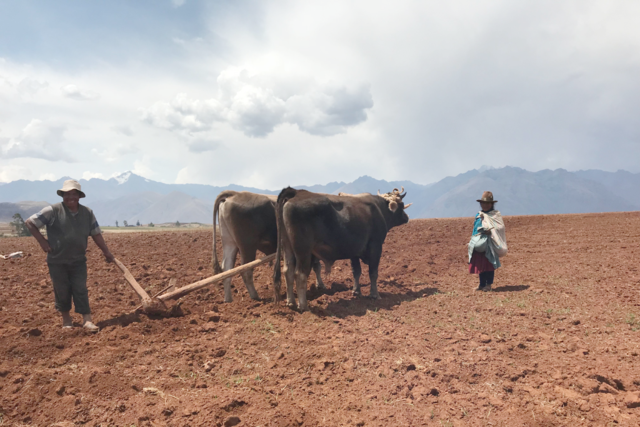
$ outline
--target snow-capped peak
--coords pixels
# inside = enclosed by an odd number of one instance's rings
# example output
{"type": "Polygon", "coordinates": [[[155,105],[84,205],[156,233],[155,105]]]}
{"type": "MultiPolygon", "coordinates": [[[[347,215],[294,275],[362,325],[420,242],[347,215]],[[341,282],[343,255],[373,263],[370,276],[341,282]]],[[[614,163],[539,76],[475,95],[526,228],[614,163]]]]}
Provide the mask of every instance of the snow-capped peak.
{"type": "Polygon", "coordinates": [[[132,174],[132,173],[130,170],[119,175],[114,177],[114,179],[119,183],[117,184],[121,185],[127,182],[132,174]]]}

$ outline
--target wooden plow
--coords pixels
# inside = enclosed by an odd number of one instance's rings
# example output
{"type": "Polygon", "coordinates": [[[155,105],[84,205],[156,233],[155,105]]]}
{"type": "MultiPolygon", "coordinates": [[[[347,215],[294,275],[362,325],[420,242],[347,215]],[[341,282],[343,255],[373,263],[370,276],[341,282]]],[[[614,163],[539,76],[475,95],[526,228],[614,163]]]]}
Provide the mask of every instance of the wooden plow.
{"type": "Polygon", "coordinates": [[[123,274],[125,279],[140,298],[142,303],[141,307],[146,314],[152,314],[161,315],[169,313],[164,301],[178,299],[192,292],[222,281],[230,277],[240,274],[245,271],[251,270],[260,265],[271,261],[275,259],[275,253],[224,272],[184,286],[173,290],[168,290],[175,286],[175,279],[171,280],[169,286],[159,292],[169,291],[161,295],[157,294],[151,298],[147,293],[138,283],[123,263],[116,259],[114,261],[123,274]]]}

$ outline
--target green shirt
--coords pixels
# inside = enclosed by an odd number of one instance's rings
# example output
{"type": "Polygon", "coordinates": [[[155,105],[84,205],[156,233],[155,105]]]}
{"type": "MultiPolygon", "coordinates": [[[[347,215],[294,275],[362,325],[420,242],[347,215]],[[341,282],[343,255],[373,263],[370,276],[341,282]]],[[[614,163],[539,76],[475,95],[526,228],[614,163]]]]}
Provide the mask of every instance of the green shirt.
{"type": "Polygon", "coordinates": [[[73,213],[62,203],[58,203],[51,206],[53,213],[52,221],[48,224],[46,224],[47,238],[52,251],[47,254],[47,262],[53,264],[64,264],[82,261],[86,261],[86,253],[88,238],[92,234],[92,230],[97,226],[92,210],[82,205],[78,205],[78,213],[73,213]]]}

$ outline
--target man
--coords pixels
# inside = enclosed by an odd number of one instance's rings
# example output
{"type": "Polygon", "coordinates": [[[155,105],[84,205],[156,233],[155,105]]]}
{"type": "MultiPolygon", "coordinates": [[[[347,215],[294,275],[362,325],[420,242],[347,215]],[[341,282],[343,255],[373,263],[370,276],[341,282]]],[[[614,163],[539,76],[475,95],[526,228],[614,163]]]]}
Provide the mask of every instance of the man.
{"type": "Polygon", "coordinates": [[[90,310],[86,283],[87,277],[86,254],[88,236],[92,237],[97,246],[102,250],[107,262],[112,262],[114,257],[109,250],[103,238],[99,226],[91,209],[79,204],[79,199],[85,197],[80,184],[74,180],[67,180],[57,194],[63,198],[63,202],[46,207],[26,220],[26,225],[47,255],[47,261],[55,295],[55,308],[62,314],[63,328],[73,328],[73,323],[70,314],[72,298],[76,312],[83,315],[83,327],[89,332],[98,332],[99,328],[93,323],[90,310]],[[39,231],[42,226],[46,226],[47,232],[46,240],[39,231]]]}

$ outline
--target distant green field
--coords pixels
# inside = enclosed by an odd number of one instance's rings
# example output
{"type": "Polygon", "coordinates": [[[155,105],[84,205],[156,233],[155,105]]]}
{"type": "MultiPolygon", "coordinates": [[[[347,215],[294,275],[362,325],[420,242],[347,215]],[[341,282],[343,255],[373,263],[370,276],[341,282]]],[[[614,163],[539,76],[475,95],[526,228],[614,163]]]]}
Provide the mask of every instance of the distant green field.
{"type": "Polygon", "coordinates": [[[176,231],[183,232],[188,231],[212,229],[211,225],[196,223],[189,223],[185,224],[181,224],[178,228],[173,224],[166,224],[155,225],[154,227],[142,226],[125,227],[103,226],[99,226],[104,233],[121,233],[144,232],[153,232],[176,231]]]}
{"type": "MultiPolygon", "coordinates": [[[[212,226],[207,224],[193,223],[187,223],[177,227],[173,224],[161,224],[153,227],[143,226],[126,227],[102,226],[99,228],[105,233],[122,233],[145,232],[160,232],[173,231],[184,232],[198,230],[212,229],[212,226]]],[[[9,223],[0,223],[0,237],[14,237],[13,230],[9,223]]],[[[46,235],[45,231],[43,228],[41,232],[46,235]]]]}
{"type": "Polygon", "coordinates": [[[10,224],[11,223],[0,223],[0,237],[13,237],[13,230],[10,224]]]}

